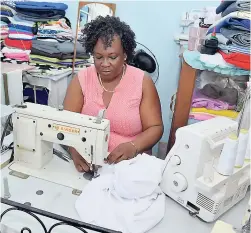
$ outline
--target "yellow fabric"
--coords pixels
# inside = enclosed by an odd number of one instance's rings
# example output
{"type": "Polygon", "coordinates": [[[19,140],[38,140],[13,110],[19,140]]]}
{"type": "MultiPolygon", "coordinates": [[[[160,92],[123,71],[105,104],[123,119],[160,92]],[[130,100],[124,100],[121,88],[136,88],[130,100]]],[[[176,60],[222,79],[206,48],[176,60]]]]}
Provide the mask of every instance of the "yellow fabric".
{"type": "Polygon", "coordinates": [[[239,113],[233,110],[211,110],[204,108],[193,108],[192,107],[191,112],[196,113],[205,113],[218,116],[222,116],[229,117],[229,118],[236,119],[239,113]]]}
{"type": "MultiPolygon", "coordinates": [[[[73,59],[67,59],[61,60],[57,58],[54,58],[43,56],[31,54],[30,55],[31,60],[33,58],[37,58],[45,61],[56,62],[73,62],[73,59]]],[[[85,59],[75,59],[75,62],[82,61],[85,59]]]]}
{"type": "Polygon", "coordinates": [[[233,230],[233,226],[222,221],[218,220],[215,224],[211,232],[212,233],[237,233],[233,230]]]}

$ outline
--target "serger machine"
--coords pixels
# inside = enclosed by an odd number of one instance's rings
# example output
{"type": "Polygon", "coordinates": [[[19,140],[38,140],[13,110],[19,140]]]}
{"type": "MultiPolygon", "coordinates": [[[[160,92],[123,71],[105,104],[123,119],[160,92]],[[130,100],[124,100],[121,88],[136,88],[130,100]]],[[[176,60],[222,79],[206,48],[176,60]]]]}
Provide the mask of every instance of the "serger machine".
{"type": "Polygon", "coordinates": [[[64,171],[66,164],[69,168],[69,163],[60,160],[52,164],[53,158],[53,143],[74,147],[79,153],[90,165],[91,170],[97,170],[96,168],[103,165],[108,153],[108,143],[110,132],[110,124],[108,120],[104,119],[101,111],[97,117],[93,117],[81,114],[37,104],[27,103],[24,105],[18,106],[14,108],[15,111],[12,116],[13,126],[14,150],[14,162],[10,167],[12,170],[58,183],[67,184],[67,175],[69,175],[68,182],[70,184],[74,183],[73,178],[69,176],[75,173],[78,180],[79,172],[78,174],[72,162],[71,167],[72,170],[64,171]],[[59,171],[60,167],[62,171],[59,171]]]}
{"type": "Polygon", "coordinates": [[[234,169],[233,174],[226,176],[222,175],[217,172],[217,165],[226,138],[229,134],[237,132],[238,124],[236,122],[224,117],[218,117],[213,119],[190,125],[180,128],[176,131],[176,142],[166,158],[166,167],[163,176],[161,187],[164,193],[189,210],[191,215],[197,216],[207,222],[213,221],[241,200],[246,194],[250,181],[250,177],[249,173],[250,165],[249,161],[245,161],[244,165],[240,168],[234,169]]]}

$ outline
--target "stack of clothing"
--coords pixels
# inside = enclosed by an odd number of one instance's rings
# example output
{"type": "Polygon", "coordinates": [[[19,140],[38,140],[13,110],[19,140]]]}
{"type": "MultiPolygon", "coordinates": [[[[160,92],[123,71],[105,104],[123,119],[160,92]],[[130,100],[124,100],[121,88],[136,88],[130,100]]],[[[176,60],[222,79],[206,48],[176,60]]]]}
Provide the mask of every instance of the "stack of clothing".
{"type": "Polygon", "coordinates": [[[1,21],[5,28],[4,38],[1,48],[1,52],[2,56],[1,60],[5,62],[22,64],[21,63],[28,64],[29,60],[29,56],[32,43],[32,41],[35,37],[36,30],[34,28],[34,22],[23,20],[18,17],[15,6],[11,5],[10,6],[10,2],[3,2],[1,6],[1,21]]]}
{"type": "Polygon", "coordinates": [[[16,16],[17,21],[13,22],[8,25],[9,27],[9,31],[8,36],[5,40],[4,42],[6,46],[26,50],[30,50],[32,45],[32,40],[35,39],[34,33],[36,33],[34,27],[34,23],[20,20],[16,16]]]}
{"type": "Polygon", "coordinates": [[[217,74],[213,72],[203,71],[199,77],[193,94],[192,103],[192,107],[189,118],[197,120],[205,120],[213,118],[217,116],[223,116],[227,117],[231,119],[236,119],[242,107],[244,95],[245,95],[245,83],[248,79],[248,76],[240,76],[230,77],[217,74]]]}
{"type": "Polygon", "coordinates": [[[4,46],[5,46],[2,50],[2,52],[5,58],[4,61],[15,63],[28,63],[29,61],[29,56],[32,45],[32,40],[36,38],[35,37],[36,29],[33,22],[26,21],[22,20],[16,15],[8,25],[9,31],[8,30],[8,35],[4,40],[4,46]]]}
{"type": "MultiPolygon", "coordinates": [[[[74,49],[74,43],[69,41],[61,42],[61,43],[53,41],[38,40],[34,40],[36,41],[33,41],[32,49],[31,50],[30,61],[35,64],[46,65],[54,67],[72,67],[73,63],[74,49]]],[[[87,64],[87,60],[90,56],[85,52],[85,48],[77,42],[75,65],[77,65],[75,66],[87,64]]]]}
{"type": "MultiPolygon", "coordinates": [[[[74,37],[70,21],[65,16],[68,6],[63,3],[40,2],[36,1],[15,1],[14,7],[5,2],[1,11],[3,14],[4,20],[1,24],[1,35],[4,40],[1,49],[2,61],[14,63],[23,63],[25,62],[31,65],[34,65],[41,69],[50,69],[67,68],[73,66],[74,37]]],[[[76,67],[82,67],[86,65],[87,59],[91,57],[85,53],[85,49],[79,44],[77,44],[77,51],[75,63],[76,67]]]]}
{"type": "MultiPolygon", "coordinates": [[[[32,41],[30,58],[30,64],[36,66],[41,69],[50,69],[67,68],[73,66],[73,59],[74,43],[72,42],[74,38],[73,33],[70,22],[65,16],[68,6],[63,3],[37,2],[33,1],[26,1],[24,2],[16,2],[16,10],[19,17],[23,19],[35,22],[36,28],[36,39],[32,41]]],[[[75,62],[77,66],[86,64],[89,57],[90,56],[86,55],[84,47],[77,45],[77,54],[75,62]]]]}
{"type": "Polygon", "coordinates": [[[72,41],[73,39],[73,30],[72,32],[70,21],[65,17],[56,21],[38,22],[38,27],[37,38],[40,39],[53,39],[59,41],[57,42],[72,41]]]}
{"type": "Polygon", "coordinates": [[[224,0],[216,10],[217,15],[221,13],[222,18],[210,27],[207,33],[207,37],[210,37],[213,32],[215,32],[219,43],[219,53],[227,63],[242,69],[246,70],[250,70],[250,21],[251,17],[250,10],[250,1],[236,0],[238,1],[228,1],[224,0]]]}
{"type": "Polygon", "coordinates": [[[13,7],[9,5],[4,2],[2,3],[1,1],[0,11],[0,15],[1,19],[0,23],[1,29],[1,43],[8,35],[8,29],[9,31],[8,24],[12,21],[10,21],[16,13],[13,7]]]}
{"type": "Polygon", "coordinates": [[[1,37],[1,41],[7,37],[8,35],[9,27],[8,29],[8,24],[6,22],[2,21],[0,21],[1,30],[0,33],[1,37]]]}
{"type": "Polygon", "coordinates": [[[16,1],[15,3],[16,7],[16,11],[21,19],[22,19],[35,22],[39,22],[53,20],[58,20],[63,17],[65,16],[65,11],[68,7],[66,4],[62,3],[43,2],[33,1],[16,1]]]}

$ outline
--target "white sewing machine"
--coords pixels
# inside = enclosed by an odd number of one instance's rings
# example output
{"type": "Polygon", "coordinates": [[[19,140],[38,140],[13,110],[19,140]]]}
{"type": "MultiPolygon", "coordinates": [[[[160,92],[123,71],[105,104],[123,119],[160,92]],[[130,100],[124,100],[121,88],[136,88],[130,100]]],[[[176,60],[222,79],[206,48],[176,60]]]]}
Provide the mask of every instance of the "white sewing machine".
{"type": "Polygon", "coordinates": [[[97,167],[103,165],[108,153],[108,143],[110,131],[110,124],[108,120],[102,118],[102,112],[98,117],[93,117],[60,109],[56,109],[51,107],[37,104],[27,103],[27,104],[16,107],[12,117],[13,124],[14,152],[14,161],[9,167],[16,175],[21,174],[32,176],[77,189],[82,189],[84,184],[85,179],[82,174],[78,173],[75,168],[73,163],[66,162],[53,155],[53,143],[74,147],[79,153],[90,165],[92,171],[97,173],[97,167]]]}
{"type": "Polygon", "coordinates": [[[163,176],[161,187],[164,193],[189,210],[191,215],[197,216],[207,222],[213,221],[241,200],[245,195],[250,184],[250,174],[249,176],[250,162],[245,162],[243,168],[235,169],[233,175],[229,176],[220,175],[215,169],[222,149],[224,144],[224,139],[232,132],[236,132],[238,126],[236,122],[224,117],[219,117],[191,125],[178,129],[176,133],[176,140],[175,144],[169,153],[166,158],[167,164],[163,176]]]}

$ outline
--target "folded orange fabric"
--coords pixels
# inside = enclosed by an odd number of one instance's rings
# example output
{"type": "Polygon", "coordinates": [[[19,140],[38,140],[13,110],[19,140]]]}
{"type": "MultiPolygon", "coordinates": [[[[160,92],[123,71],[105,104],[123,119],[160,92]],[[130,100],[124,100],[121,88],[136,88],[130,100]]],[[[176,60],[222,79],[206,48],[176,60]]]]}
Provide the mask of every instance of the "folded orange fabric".
{"type": "Polygon", "coordinates": [[[250,70],[250,55],[246,54],[238,53],[229,53],[227,54],[221,51],[219,51],[219,52],[227,63],[231,64],[235,66],[246,70],[250,70]]]}

